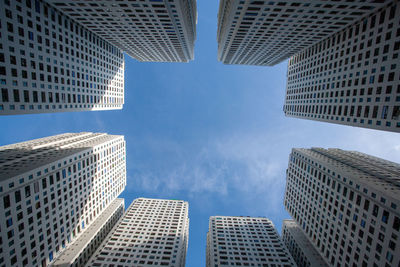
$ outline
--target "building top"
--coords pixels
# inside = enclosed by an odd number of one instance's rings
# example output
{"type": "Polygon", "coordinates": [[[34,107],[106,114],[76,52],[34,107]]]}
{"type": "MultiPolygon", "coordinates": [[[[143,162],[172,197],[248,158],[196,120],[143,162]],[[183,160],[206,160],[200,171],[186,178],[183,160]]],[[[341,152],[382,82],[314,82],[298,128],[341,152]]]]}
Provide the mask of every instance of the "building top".
{"type": "MultiPolygon", "coordinates": [[[[299,152],[324,162],[323,168],[332,175],[336,175],[339,173],[339,178],[344,180],[346,183],[346,177],[357,181],[357,183],[369,186],[380,192],[393,198],[399,200],[400,186],[400,164],[375,157],[360,152],[352,151],[347,151],[339,149],[333,149],[313,148],[309,149],[297,148],[292,150],[295,152],[299,152]],[[340,177],[341,174],[344,177],[340,177]]],[[[315,161],[313,164],[318,165],[315,161]]]]}
{"type": "Polygon", "coordinates": [[[258,217],[250,216],[226,216],[220,215],[216,215],[214,216],[210,216],[210,219],[227,218],[234,218],[247,219],[245,218],[250,219],[261,219],[270,220],[264,216],[256,216],[258,217]]]}
{"type": "Polygon", "coordinates": [[[147,200],[162,201],[170,201],[182,203],[188,204],[188,201],[176,199],[164,199],[148,198],[140,197],[138,198],[134,201],[139,200],[147,200]]]}
{"type": "Polygon", "coordinates": [[[82,133],[68,133],[41,138],[0,147],[0,182],[17,175],[33,170],[37,168],[56,161],[86,150],[95,150],[100,145],[114,140],[116,141],[124,138],[123,136],[117,135],[109,135],[102,133],[80,132],[82,133]]]}

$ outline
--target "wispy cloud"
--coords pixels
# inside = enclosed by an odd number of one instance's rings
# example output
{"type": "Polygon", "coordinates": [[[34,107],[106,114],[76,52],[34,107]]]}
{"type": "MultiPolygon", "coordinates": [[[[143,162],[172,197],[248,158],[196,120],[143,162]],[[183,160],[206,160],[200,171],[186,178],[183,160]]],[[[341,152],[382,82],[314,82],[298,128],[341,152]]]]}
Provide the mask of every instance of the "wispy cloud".
{"type": "Polygon", "coordinates": [[[205,193],[217,193],[223,195],[228,193],[226,174],[227,171],[226,166],[223,162],[216,163],[209,158],[208,153],[205,149],[193,158],[184,158],[183,151],[176,151],[177,147],[174,143],[174,149],[177,153],[172,156],[179,156],[178,162],[170,161],[166,158],[164,160],[170,163],[160,163],[154,162],[153,168],[142,170],[136,169],[134,170],[132,186],[138,187],[142,190],[150,192],[161,192],[162,194],[173,195],[180,191],[184,191],[190,194],[205,193]]]}
{"type": "MultiPolygon", "coordinates": [[[[268,139],[252,136],[232,136],[234,137],[219,139],[202,146],[196,151],[187,152],[185,146],[172,142],[163,142],[163,144],[169,143],[168,148],[164,147],[163,151],[168,151],[168,156],[164,158],[164,163],[155,161],[153,166],[141,166],[133,169],[130,188],[151,193],[157,192],[163,195],[173,196],[183,192],[191,198],[200,198],[205,199],[207,195],[227,201],[231,198],[240,199],[245,202],[257,202],[262,199],[262,205],[268,205],[277,212],[281,211],[284,186],[285,172],[287,161],[287,153],[280,153],[282,157],[276,157],[278,153],[271,153],[271,147],[265,147],[268,139]]],[[[148,144],[148,147],[158,148],[156,144],[161,140],[154,140],[154,144],[148,144]]],[[[255,207],[249,206],[250,209],[255,207]]]]}
{"type": "Polygon", "coordinates": [[[228,137],[222,137],[193,146],[169,140],[147,139],[143,145],[161,155],[153,159],[152,166],[138,164],[131,172],[132,177],[131,184],[140,191],[151,193],[155,192],[172,197],[179,193],[184,193],[190,198],[200,198],[205,199],[209,196],[215,198],[219,198],[223,201],[227,201],[231,198],[239,199],[248,204],[248,211],[253,209],[258,212],[264,208],[270,213],[278,213],[282,211],[284,191],[289,153],[293,147],[304,147],[321,146],[326,148],[333,147],[359,151],[398,162],[400,158],[400,144],[397,136],[389,133],[354,128],[345,129],[332,134],[337,137],[328,141],[323,133],[312,139],[304,138],[306,130],[298,130],[297,137],[291,133],[262,132],[256,133],[249,132],[233,134],[228,137]]]}

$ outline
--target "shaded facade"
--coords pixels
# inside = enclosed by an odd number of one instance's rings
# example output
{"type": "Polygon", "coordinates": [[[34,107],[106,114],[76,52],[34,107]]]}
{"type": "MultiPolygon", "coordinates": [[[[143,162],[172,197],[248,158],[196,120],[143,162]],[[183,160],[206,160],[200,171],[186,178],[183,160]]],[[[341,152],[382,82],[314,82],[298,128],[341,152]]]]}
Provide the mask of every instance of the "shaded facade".
{"type": "Polygon", "coordinates": [[[188,202],[177,200],[169,200],[157,199],[139,198],[134,200],[127,210],[122,218],[107,237],[93,256],[88,262],[87,266],[107,266],[112,264],[126,266],[169,266],[184,267],[185,265],[189,234],[188,202]]]}
{"type": "Polygon", "coordinates": [[[221,0],[218,15],[218,30],[217,34],[218,48],[218,60],[226,64],[234,64],[272,66],[300,52],[304,49],[316,44],[357,21],[361,18],[373,12],[390,1],[333,1],[303,1],[291,0],[287,1],[245,0],[240,1],[232,0],[221,0]]]}
{"type": "Polygon", "coordinates": [[[124,214],[124,199],[117,198],[109,205],[87,229],[87,230],[82,233],[73,244],[63,251],[61,255],[57,257],[52,266],[57,267],[75,267],[84,266],[93,253],[99,246],[117,222],[124,214]]]}
{"type": "Polygon", "coordinates": [[[124,57],[122,51],[108,42],[86,29],[44,2],[27,0],[29,1],[6,1],[0,6],[1,24],[0,30],[2,38],[0,49],[0,82],[1,86],[0,107],[0,115],[64,112],[69,111],[83,111],[121,109],[124,102],[124,57]]]}
{"type": "Polygon", "coordinates": [[[99,1],[77,0],[46,0],[52,5],[89,30],[122,50],[132,57],[140,61],[153,62],[187,62],[194,59],[194,44],[196,37],[197,10],[195,0],[176,0],[168,1],[148,0],[140,1],[134,0],[112,1],[105,0],[99,1]]]}
{"type": "Polygon", "coordinates": [[[5,218],[1,220],[0,233],[2,247],[0,254],[0,264],[7,266],[46,266],[62,253],[65,248],[71,246],[96,220],[102,213],[125,188],[126,180],[125,143],[123,136],[119,136],[96,133],[68,133],[0,147],[0,204],[5,218]]]}
{"type": "Polygon", "coordinates": [[[390,5],[375,12],[362,20],[315,45],[305,49],[291,58],[288,65],[286,96],[284,110],[286,116],[387,131],[400,132],[400,76],[399,67],[400,39],[400,24],[397,18],[400,16],[400,4],[394,0],[390,5]]]}
{"type": "Polygon", "coordinates": [[[216,216],[211,216],[209,222],[209,230],[207,234],[206,263],[206,267],[225,266],[280,266],[291,267],[296,265],[287,249],[281,240],[274,226],[270,220],[266,218],[256,217],[217,216],[216,216]]]}
{"type": "Polygon", "coordinates": [[[298,266],[309,267],[326,267],[328,266],[309,240],[308,240],[306,235],[302,231],[294,220],[284,220],[282,225],[282,229],[281,238],[284,243],[298,266]]]}
{"type": "Polygon", "coordinates": [[[395,163],[357,152],[334,149],[310,148],[312,149],[293,149],[289,161],[284,203],[287,210],[324,260],[331,266],[357,265],[362,266],[397,266],[400,262],[400,248],[397,241],[400,236],[400,200],[399,196],[400,188],[400,165],[395,163]]]}

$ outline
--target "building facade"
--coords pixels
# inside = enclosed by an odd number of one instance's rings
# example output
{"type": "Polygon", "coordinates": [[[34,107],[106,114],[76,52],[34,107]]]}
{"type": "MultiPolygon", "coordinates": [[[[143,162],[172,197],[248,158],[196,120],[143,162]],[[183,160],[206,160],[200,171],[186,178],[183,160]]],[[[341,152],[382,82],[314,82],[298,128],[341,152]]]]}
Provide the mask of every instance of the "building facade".
{"type": "Polygon", "coordinates": [[[73,244],[117,197],[123,190],[126,184],[125,140],[123,136],[117,136],[98,133],[68,133],[0,147],[0,206],[2,210],[0,226],[0,266],[46,266],[59,256],[63,250],[73,244]]]}
{"type": "Polygon", "coordinates": [[[400,76],[399,67],[400,39],[400,23],[397,19],[400,15],[400,5],[398,1],[392,1],[389,5],[374,12],[367,17],[324,40],[302,51],[291,58],[288,63],[286,97],[284,108],[286,116],[327,122],[395,132],[400,132],[400,76]]]}
{"type": "Polygon", "coordinates": [[[189,230],[188,203],[180,200],[167,200],[157,199],[139,198],[134,200],[121,219],[88,262],[87,266],[108,266],[111,264],[125,266],[134,266],[138,267],[159,265],[164,266],[181,267],[185,266],[189,230]]]}
{"type": "Polygon", "coordinates": [[[207,235],[206,262],[206,267],[233,266],[283,266],[290,267],[296,265],[289,252],[281,240],[274,226],[270,220],[266,218],[250,217],[220,216],[211,216],[209,222],[209,231],[207,235]]]}
{"type": "Polygon", "coordinates": [[[400,165],[395,163],[357,152],[332,149],[314,148],[310,149],[293,149],[289,159],[284,204],[287,210],[324,260],[331,266],[398,266],[400,262],[400,248],[399,244],[400,232],[400,165]]]}
{"type": "Polygon", "coordinates": [[[42,113],[121,109],[124,102],[124,57],[122,51],[78,24],[41,0],[13,1],[5,0],[0,7],[1,38],[0,49],[0,84],[1,88],[0,105],[0,115],[42,113]]]}
{"type": "Polygon", "coordinates": [[[285,244],[291,255],[298,266],[309,267],[328,267],[328,266],[311,243],[307,238],[307,236],[303,233],[301,229],[294,220],[284,220],[282,226],[282,232],[281,234],[283,243],[285,244]]]}
{"type": "Polygon", "coordinates": [[[104,0],[98,1],[76,0],[48,0],[46,1],[65,14],[105,40],[120,48],[132,57],[140,61],[157,62],[187,62],[194,59],[194,44],[196,37],[196,27],[197,19],[196,0],[178,0],[162,1],[148,0],[140,1],[132,0],[112,1],[104,0]]]}
{"type": "Polygon", "coordinates": [[[332,1],[328,0],[314,1],[301,1],[297,0],[281,1],[221,0],[218,15],[218,30],[217,34],[218,48],[218,60],[226,64],[235,64],[273,66],[332,35],[378,9],[391,1],[332,1]]]}
{"type": "Polygon", "coordinates": [[[56,258],[52,266],[57,267],[75,267],[84,266],[88,260],[96,250],[114,226],[123,215],[124,213],[124,199],[117,198],[113,201],[83,233],[73,244],[63,251],[61,255],[56,258]]]}

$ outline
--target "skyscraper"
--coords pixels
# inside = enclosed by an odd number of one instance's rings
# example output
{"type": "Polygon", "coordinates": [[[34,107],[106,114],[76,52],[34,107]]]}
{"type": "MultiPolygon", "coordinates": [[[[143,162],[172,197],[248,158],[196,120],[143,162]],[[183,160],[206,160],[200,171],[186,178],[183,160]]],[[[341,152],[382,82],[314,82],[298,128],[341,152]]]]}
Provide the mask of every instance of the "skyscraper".
{"type": "Polygon", "coordinates": [[[400,132],[400,81],[399,64],[400,42],[400,24],[397,18],[400,16],[400,5],[398,1],[391,1],[389,5],[372,13],[367,17],[314,45],[301,51],[289,60],[287,75],[286,99],[283,111],[287,116],[334,123],[395,132],[400,132]]]}
{"type": "Polygon", "coordinates": [[[103,266],[111,264],[127,266],[151,266],[155,265],[179,267],[184,267],[185,265],[188,242],[189,221],[188,216],[188,203],[180,200],[168,200],[158,199],[138,198],[132,202],[122,218],[89,261],[87,266],[103,266]]]}
{"type": "Polygon", "coordinates": [[[284,220],[282,226],[282,232],[281,234],[283,243],[285,244],[291,255],[298,266],[309,267],[326,267],[328,266],[320,255],[294,220],[284,220]]]}
{"type": "Polygon", "coordinates": [[[140,1],[134,0],[111,1],[105,0],[98,1],[76,0],[46,0],[52,5],[71,18],[102,38],[118,47],[134,58],[140,61],[159,62],[187,62],[194,59],[194,44],[196,37],[196,27],[197,19],[196,0],[171,0],[167,1],[149,0],[140,1]]]}
{"type": "Polygon", "coordinates": [[[272,66],[300,52],[304,49],[316,44],[357,21],[363,17],[383,6],[390,1],[329,1],[304,1],[294,0],[284,1],[220,0],[218,16],[218,30],[217,34],[218,48],[218,60],[226,64],[236,64],[272,66]]]}
{"type": "Polygon", "coordinates": [[[287,249],[280,239],[274,226],[270,220],[266,218],[252,217],[218,216],[211,216],[209,222],[209,231],[207,235],[206,262],[206,267],[229,266],[239,265],[244,266],[284,266],[291,267],[296,265],[287,249]]]}
{"type": "Polygon", "coordinates": [[[400,248],[399,244],[400,232],[400,179],[400,165],[395,163],[357,152],[332,149],[313,148],[311,149],[293,149],[289,161],[284,204],[287,210],[324,260],[331,266],[396,266],[400,264],[400,248]]]}
{"type": "Polygon", "coordinates": [[[2,244],[0,252],[0,264],[7,266],[45,266],[50,263],[67,247],[71,246],[96,220],[117,197],[123,190],[126,184],[125,144],[124,137],[97,133],[68,133],[0,147],[0,205],[2,209],[2,218],[0,226],[0,239],[2,244]]]}
{"type": "Polygon", "coordinates": [[[0,115],[61,112],[66,111],[80,111],[122,109],[124,101],[124,59],[122,51],[83,27],[40,0],[14,1],[5,0],[0,6],[1,22],[0,32],[2,36],[0,46],[0,82],[1,86],[0,109],[0,115]]]}

